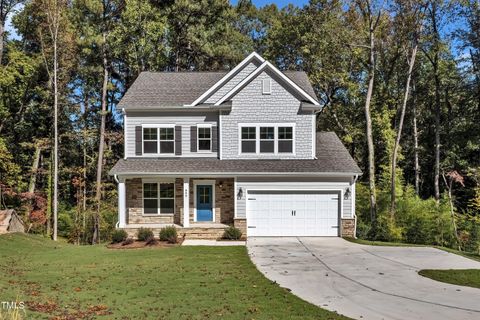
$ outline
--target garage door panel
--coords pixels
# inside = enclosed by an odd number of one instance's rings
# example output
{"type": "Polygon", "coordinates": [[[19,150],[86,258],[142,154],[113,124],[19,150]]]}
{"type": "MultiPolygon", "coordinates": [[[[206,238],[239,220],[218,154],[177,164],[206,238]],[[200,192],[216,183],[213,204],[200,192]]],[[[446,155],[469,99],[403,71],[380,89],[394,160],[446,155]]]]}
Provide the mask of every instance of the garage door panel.
{"type": "Polygon", "coordinates": [[[339,212],[339,196],[335,193],[328,193],[324,191],[275,191],[264,190],[260,191],[249,191],[248,199],[248,236],[338,236],[339,212]]]}

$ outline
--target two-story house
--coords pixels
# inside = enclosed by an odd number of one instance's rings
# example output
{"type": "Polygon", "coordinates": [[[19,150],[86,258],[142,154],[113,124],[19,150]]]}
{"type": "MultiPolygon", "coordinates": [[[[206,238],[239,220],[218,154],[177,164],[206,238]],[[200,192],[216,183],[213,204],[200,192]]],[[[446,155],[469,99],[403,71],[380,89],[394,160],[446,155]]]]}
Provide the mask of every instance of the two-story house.
{"type": "Polygon", "coordinates": [[[234,225],[248,236],[354,236],[356,223],[355,208],[355,182],[361,171],[337,136],[330,132],[316,132],[316,117],[321,107],[305,72],[292,71],[282,72],[256,53],[252,53],[229,72],[142,72],[117,106],[124,115],[125,155],[110,171],[118,183],[118,226],[132,234],[140,227],[147,227],[157,230],[167,225],[176,225],[180,234],[200,238],[212,238],[220,236],[227,225],[234,225]]]}

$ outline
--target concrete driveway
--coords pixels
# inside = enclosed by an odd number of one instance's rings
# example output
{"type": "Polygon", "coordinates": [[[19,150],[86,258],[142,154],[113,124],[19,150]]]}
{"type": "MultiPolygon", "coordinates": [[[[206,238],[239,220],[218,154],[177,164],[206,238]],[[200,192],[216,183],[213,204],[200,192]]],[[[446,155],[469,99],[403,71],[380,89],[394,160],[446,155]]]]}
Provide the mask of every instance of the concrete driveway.
{"type": "Polygon", "coordinates": [[[416,273],[422,269],[465,269],[480,268],[480,263],[460,256],[432,248],[424,247],[387,247],[360,245],[349,242],[340,238],[248,238],[247,245],[250,257],[259,270],[268,278],[283,287],[289,288],[296,295],[307,301],[326,309],[357,319],[430,319],[434,320],[447,319],[480,319],[480,289],[446,284],[420,276],[416,273]]]}

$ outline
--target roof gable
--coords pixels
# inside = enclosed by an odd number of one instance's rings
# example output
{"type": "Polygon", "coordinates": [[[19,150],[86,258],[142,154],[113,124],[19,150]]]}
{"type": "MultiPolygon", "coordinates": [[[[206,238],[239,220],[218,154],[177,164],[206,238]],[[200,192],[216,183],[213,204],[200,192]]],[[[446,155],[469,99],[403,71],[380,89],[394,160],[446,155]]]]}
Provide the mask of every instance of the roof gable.
{"type": "Polygon", "coordinates": [[[306,101],[314,105],[319,106],[319,102],[312,95],[308,93],[288,77],[269,62],[265,61],[254,71],[239,83],[220,99],[214,104],[218,106],[231,99],[247,85],[252,81],[258,77],[262,72],[267,72],[274,78],[283,86],[287,88],[292,90],[299,96],[301,101],[306,101]]]}
{"type": "Polygon", "coordinates": [[[190,104],[190,106],[194,106],[206,101],[207,99],[223,86],[230,81],[239,73],[246,67],[251,63],[256,62],[260,64],[266,61],[262,57],[255,52],[253,52],[248,56],[234,68],[226,74],[217,82],[190,104]]]}

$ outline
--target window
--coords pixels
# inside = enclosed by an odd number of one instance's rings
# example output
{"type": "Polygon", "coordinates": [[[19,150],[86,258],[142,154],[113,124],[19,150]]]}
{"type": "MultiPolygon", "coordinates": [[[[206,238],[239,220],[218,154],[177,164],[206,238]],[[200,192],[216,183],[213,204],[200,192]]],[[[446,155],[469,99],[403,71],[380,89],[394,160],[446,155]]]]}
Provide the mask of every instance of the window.
{"type": "Polygon", "coordinates": [[[211,127],[198,127],[198,151],[211,151],[211,127]]]}
{"type": "Polygon", "coordinates": [[[173,154],[175,142],[174,137],[174,127],[162,127],[158,128],[152,127],[143,128],[143,154],[173,154]]]}
{"type": "Polygon", "coordinates": [[[159,128],[160,132],[160,153],[174,153],[174,142],[175,144],[174,137],[174,130],[173,126],[168,128],[159,128]]]}
{"type": "Polygon", "coordinates": [[[143,186],[144,208],[144,214],[157,214],[158,212],[158,184],[156,183],[144,183],[143,186]]]}
{"type": "Polygon", "coordinates": [[[247,154],[251,153],[258,154],[271,154],[278,155],[276,154],[294,153],[294,124],[278,123],[263,123],[261,124],[239,124],[239,131],[240,136],[239,147],[239,154],[247,154]]]}
{"type": "Polygon", "coordinates": [[[292,153],[293,151],[293,128],[291,127],[278,127],[278,152],[281,153],[292,153]]]}
{"type": "Polygon", "coordinates": [[[260,153],[274,153],[274,147],[275,131],[275,127],[260,127],[260,153]]]}
{"type": "Polygon", "coordinates": [[[174,183],[158,183],[154,182],[152,183],[143,183],[143,194],[144,214],[174,214],[174,183]]]}
{"type": "Polygon", "coordinates": [[[244,153],[256,153],[256,127],[242,127],[241,130],[241,152],[244,153]]]}
{"type": "Polygon", "coordinates": [[[173,214],[174,212],[174,183],[161,183],[160,186],[160,213],[163,214],[173,214]]]}
{"type": "Polygon", "coordinates": [[[271,94],[271,79],[263,79],[262,82],[262,93],[265,94],[271,94]]]}
{"type": "Polygon", "coordinates": [[[146,153],[152,153],[154,154],[158,152],[157,149],[157,143],[158,137],[157,133],[157,128],[144,128],[143,131],[143,152],[146,153]]]}

